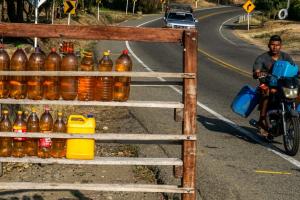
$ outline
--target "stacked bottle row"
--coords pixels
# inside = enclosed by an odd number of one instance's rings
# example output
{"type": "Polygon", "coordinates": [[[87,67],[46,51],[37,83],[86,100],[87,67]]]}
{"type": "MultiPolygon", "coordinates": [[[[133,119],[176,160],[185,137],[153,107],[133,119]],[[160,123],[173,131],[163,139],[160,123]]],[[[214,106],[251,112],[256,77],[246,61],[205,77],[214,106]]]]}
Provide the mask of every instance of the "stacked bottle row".
{"type": "MultiPolygon", "coordinates": [[[[61,77],[49,76],[45,77],[37,76],[31,76],[27,77],[21,76],[0,76],[0,98],[7,98],[22,99],[26,98],[36,100],[46,99],[49,100],[57,100],[61,97],[65,100],[74,100],[77,98],[82,101],[89,101],[93,100],[100,101],[125,101],[129,99],[130,85],[130,77],[112,77],[108,76],[96,77],[85,76],[83,77],[65,76],[61,77]]],[[[2,46],[0,46],[0,71],[72,71],[78,71],[79,63],[72,47],[67,48],[67,52],[62,59],[59,54],[56,53],[56,49],[54,47],[46,58],[45,54],[38,48],[36,48],[34,53],[32,53],[28,61],[23,49],[19,48],[13,53],[11,60],[9,56],[2,46]]],[[[131,71],[132,69],[132,63],[127,50],[124,50],[121,55],[116,61],[114,70],[118,72],[131,71]]],[[[113,62],[108,51],[105,51],[97,66],[97,70],[101,72],[108,72],[113,70],[113,62]]],[[[80,70],[85,71],[94,71],[94,61],[92,52],[85,52],[80,64],[80,70]]]]}
{"type": "MultiPolygon", "coordinates": [[[[37,156],[41,158],[47,158],[52,157],[57,158],[61,158],[66,156],[66,139],[46,138],[32,138],[20,137],[14,138],[6,137],[2,137],[0,140],[0,157],[7,157],[11,156],[16,157],[33,156],[37,156]]],[[[63,119],[62,113],[58,113],[56,121],[53,124],[53,119],[51,115],[48,107],[46,107],[44,112],[39,119],[39,118],[34,108],[27,120],[22,113],[22,111],[18,111],[17,116],[13,124],[10,121],[8,115],[8,111],[6,110],[3,111],[2,118],[0,124],[0,132],[17,132],[21,135],[25,136],[31,132],[51,133],[52,131],[58,133],[66,133],[66,125],[63,119]]]]}

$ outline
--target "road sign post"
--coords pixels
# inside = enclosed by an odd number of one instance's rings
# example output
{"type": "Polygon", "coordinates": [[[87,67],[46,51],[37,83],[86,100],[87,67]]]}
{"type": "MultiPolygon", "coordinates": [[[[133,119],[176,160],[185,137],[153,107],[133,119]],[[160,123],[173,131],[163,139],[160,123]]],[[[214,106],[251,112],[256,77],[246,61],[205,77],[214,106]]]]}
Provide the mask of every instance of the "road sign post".
{"type": "Polygon", "coordinates": [[[248,24],[247,28],[248,26],[248,32],[250,28],[250,13],[254,10],[255,6],[251,1],[252,0],[248,0],[243,6],[244,9],[247,13],[247,18],[248,24]]]}

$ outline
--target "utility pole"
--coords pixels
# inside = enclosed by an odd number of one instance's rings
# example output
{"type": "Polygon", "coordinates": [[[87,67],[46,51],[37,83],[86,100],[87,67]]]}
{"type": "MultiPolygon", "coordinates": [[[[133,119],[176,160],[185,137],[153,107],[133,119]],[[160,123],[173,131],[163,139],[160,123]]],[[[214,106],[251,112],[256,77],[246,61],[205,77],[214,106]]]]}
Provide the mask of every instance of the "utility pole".
{"type": "Polygon", "coordinates": [[[126,14],[127,16],[128,8],[128,4],[129,4],[128,0],[127,0],[126,5],[126,14]]]}

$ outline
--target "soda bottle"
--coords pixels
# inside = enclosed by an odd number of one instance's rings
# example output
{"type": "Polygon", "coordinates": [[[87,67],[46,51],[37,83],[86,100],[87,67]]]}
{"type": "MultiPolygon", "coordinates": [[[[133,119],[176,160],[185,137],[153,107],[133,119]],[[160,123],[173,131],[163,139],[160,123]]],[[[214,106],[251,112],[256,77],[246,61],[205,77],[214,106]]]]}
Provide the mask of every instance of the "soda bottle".
{"type": "MultiPolygon", "coordinates": [[[[94,99],[100,101],[111,101],[113,96],[113,77],[102,76],[96,78],[96,82],[94,94],[94,99]]],[[[98,70],[101,72],[112,71],[113,66],[113,62],[110,58],[109,55],[111,54],[107,51],[105,51],[102,58],[99,62],[98,66],[98,70]]]]}
{"type": "MultiPolygon", "coordinates": [[[[113,100],[118,101],[127,101],[129,97],[130,89],[130,84],[131,78],[129,77],[115,77],[114,82],[114,89],[113,87],[114,92],[113,96],[113,100]]],[[[128,54],[128,50],[123,50],[122,54],[119,57],[116,61],[115,70],[119,72],[130,71],[132,70],[132,61],[128,54]]]]}
{"type": "MultiPolygon", "coordinates": [[[[42,85],[43,81],[41,76],[30,76],[28,77],[27,86],[27,94],[29,99],[37,100],[41,100],[42,98],[43,91],[42,90],[42,85]]],[[[29,59],[27,71],[39,71],[43,70],[45,58],[43,54],[41,53],[39,48],[35,48],[35,52],[31,54],[30,58],[29,59]]]]}
{"type": "MultiPolygon", "coordinates": [[[[52,143],[51,156],[55,158],[62,158],[66,156],[66,139],[57,138],[53,138],[52,141],[52,143]]],[[[63,116],[61,112],[58,112],[57,118],[54,124],[53,128],[53,132],[58,133],[65,133],[67,132],[66,125],[63,119],[63,116]]]]}
{"type": "MultiPolygon", "coordinates": [[[[43,133],[50,133],[52,132],[53,124],[53,119],[50,113],[50,111],[49,107],[46,107],[45,110],[40,119],[40,132],[43,133]]],[[[38,142],[38,157],[43,158],[48,158],[50,157],[52,141],[51,142],[51,138],[40,138],[38,142]]]]}
{"type": "MultiPolygon", "coordinates": [[[[61,78],[60,85],[60,89],[61,95],[64,100],[73,100],[76,98],[77,94],[78,85],[77,81],[77,77],[65,76],[61,78]]],[[[78,69],[78,63],[77,58],[74,53],[74,48],[73,50],[72,46],[68,48],[68,52],[66,56],[62,59],[61,67],[61,71],[77,71],[78,69]]]]}
{"type": "MultiPolygon", "coordinates": [[[[0,157],[7,157],[11,156],[12,148],[12,138],[8,137],[4,137],[0,138],[0,157]]],[[[11,132],[12,130],[12,125],[9,119],[8,115],[8,111],[4,109],[3,114],[0,124],[0,131],[3,132],[11,132]]]]}
{"type": "MultiPolygon", "coordinates": [[[[37,115],[36,110],[33,108],[31,113],[29,117],[28,116],[27,125],[27,131],[28,133],[33,132],[40,132],[39,121],[39,119],[37,115]]],[[[35,156],[37,155],[37,151],[38,143],[36,138],[27,138],[26,143],[26,152],[28,156],[35,156]]]]}
{"type": "MultiPolygon", "coordinates": [[[[87,76],[85,77],[79,77],[78,86],[78,99],[81,101],[88,101],[93,100],[94,96],[94,87],[95,81],[94,77],[87,76]]],[[[93,56],[92,52],[88,52],[90,51],[86,52],[85,51],[84,55],[83,59],[82,59],[80,67],[82,71],[93,71],[93,64],[94,64],[93,60],[93,56]]]]}
{"type": "MultiPolygon", "coordinates": [[[[8,71],[9,69],[10,63],[10,59],[8,54],[4,49],[4,48],[3,44],[0,44],[0,70],[3,71],[8,71]]],[[[0,98],[7,98],[9,93],[9,77],[5,76],[0,76],[0,98]]]]}
{"type": "MultiPolygon", "coordinates": [[[[12,156],[17,157],[24,157],[26,154],[26,139],[28,138],[23,137],[19,137],[17,138],[13,138],[13,145],[12,156]]],[[[17,116],[13,125],[13,132],[20,133],[20,135],[26,133],[27,130],[25,129],[27,128],[26,123],[23,119],[22,116],[22,111],[18,111],[17,116]]]]}
{"type": "MultiPolygon", "coordinates": [[[[45,99],[52,100],[58,100],[59,98],[59,78],[57,77],[52,76],[51,78],[50,76],[44,78],[43,87],[43,96],[45,99]]],[[[60,70],[61,60],[60,55],[56,53],[56,49],[52,47],[51,51],[47,57],[45,61],[45,67],[44,65],[45,71],[58,71],[60,70]]]]}
{"type": "MultiPolygon", "coordinates": [[[[27,88],[26,77],[22,76],[12,76],[9,82],[9,95],[11,98],[20,99],[24,99],[26,96],[27,88]]],[[[27,67],[27,57],[25,53],[21,48],[17,48],[17,49],[14,53],[11,59],[10,66],[10,71],[25,71],[27,67]]]]}

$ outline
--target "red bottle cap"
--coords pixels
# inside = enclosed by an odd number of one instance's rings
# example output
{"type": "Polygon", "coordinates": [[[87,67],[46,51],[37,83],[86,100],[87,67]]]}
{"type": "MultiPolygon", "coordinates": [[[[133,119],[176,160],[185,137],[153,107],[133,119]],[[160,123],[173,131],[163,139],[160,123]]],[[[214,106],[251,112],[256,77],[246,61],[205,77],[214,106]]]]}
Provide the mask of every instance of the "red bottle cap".
{"type": "Polygon", "coordinates": [[[56,48],[54,47],[52,47],[51,50],[51,52],[56,52],[56,48]]]}
{"type": "Polygon", "coordinates": [[[124,50],[123,50],[122,54],[128,55],[128,50],[126,49],[124,50]]]}

